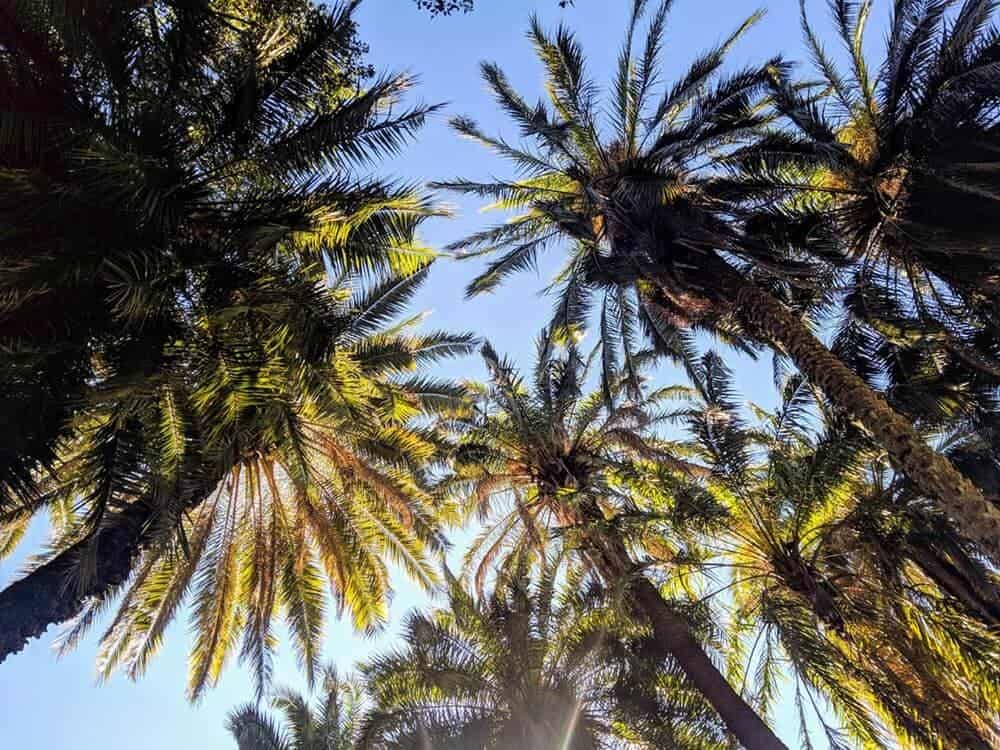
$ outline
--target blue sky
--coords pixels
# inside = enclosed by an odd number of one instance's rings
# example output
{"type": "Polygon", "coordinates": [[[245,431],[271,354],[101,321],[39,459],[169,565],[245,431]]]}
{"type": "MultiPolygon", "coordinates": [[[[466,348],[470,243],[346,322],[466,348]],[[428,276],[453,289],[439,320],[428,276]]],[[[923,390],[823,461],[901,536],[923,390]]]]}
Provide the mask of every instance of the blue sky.
{"type": "MultiPolygon", "coordinates": [[[[477,145],[457,138],[447,128],[446,115],[467,114],[487,129],[517,140],[515,129],[499,115],[477,72],[480,60],[498,61],[530,101],[541,94],[541,73],[524,34],[530,12],[537,12],[547,26],[563,20],[577,31],[587,53],[591,73],[602,82],[610,79],[630,4],[627,0],[576,0],[576,6],[562,11],[555,0],[476,0],[479,7],[472,15],[433,19],[417,11],[410,0],[366,0],[357,16],[362,36],[371,46],[370,60],[380,69],[407,70],[421,76],[417,96],[426,102],[447,102],[447,114],[433,119],[413,146],[383,166],[386,172],[407,179],[481,178],[509,174],[508,168],[477,145]]],[[[50,650],[55,629],[0,666],[0,750],[100,750],[141,747],[146,750],[221,749],[236,747],[224,729],[226,712],[252,695],[248,675],[233,663],[218,686],[197,707],[187,704],[184,694],[189,627],[182,617],[167,633],[165,646],[143,680],[135,684],[119,676],[103,686],[95,684],[93,637],[61,660],[50,650]]],[[[548,317],[552,302],[538,295],[559,260],[554,250],[535,274],[524,274],[491,296],[465,301],[462,290],[475,271],[474,263],[439,262],[415,305],[433,311],[429,323],[437,328],[478,331],[520,363],[529,363],[537,330],[548,317]]],[[[665,78],[676,75],[694,55],[721,39],[757,7],[766,7],[768,15],[731,54],[733,67],[772,56],[779,48],[788,58],[803,59],[798,22],[798,0],[676,0],[671,16],[663,58],[665,78]]],[[[348,623],[330,622],[325,654],[343,668],[392,642],[399,620],[408,610],[428,600],[401,580],[392,607],[393,624],[379,637],[368,639],[352,633],[348,623]]],[[[424,234],[427,242],[439,247],[491,221],[478,213],[476,204],[445,196],[457,208],[456,218],[429,222],[424,234]]],[[[740,388],[748,399],[765,404],[773,403],[770,364],[767,357],[755,364],[740,358],[736,367],[740,388]]],[[[275,667],[277,682],[300,686],[294,660],[287,648],[275,667]]],[[[481,377],[481,364],[473,359],[447,365],[446,374],[457,377],[481,377]]],[[[791,716],[781,716],[778,728],[791,748],[799,745],[791,716]]],[[[23,557],[0,563],[0,586],[12,580],[23,557]]],[[[36,524],[24,548],[43,540],[45,529],[36,524]]],[[[811,0],[817,21],[826,21],[825,2],[811,0]]]]}

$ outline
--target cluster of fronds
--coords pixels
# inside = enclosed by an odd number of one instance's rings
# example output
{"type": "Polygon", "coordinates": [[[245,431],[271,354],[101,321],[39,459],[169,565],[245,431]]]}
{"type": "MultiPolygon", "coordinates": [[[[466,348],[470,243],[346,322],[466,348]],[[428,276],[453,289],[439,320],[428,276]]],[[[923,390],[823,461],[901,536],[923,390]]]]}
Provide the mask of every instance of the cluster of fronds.
{"type": "Polygon", "coordinates": [[[67,418],[83,404],[171,369],[198,337],[248,293],[274,294],[283,283],[291,284],[288,295],[308,298],[325,264],[351,272],[386,270],[412,274],[429,256],[414,244],[413,229],[432,209],[426,199],[406,187],[356,175],[353,170],[397,149],[422,122],[427,108],[392,109],[411,81],[403,75],[361,82],[350,6],[328,14],[301,2],[220,4],[205,2],[69,4],[62,10],[47,3],[18,3],[17,21],[6,27],[0,74],[5,99],[0,211],[4,224],[2,290],[5,420],[23,428],[5,437],[0,474],[4,505],[31,491],[33,471],[52,465],[59,442],[68,436],[67,418]]]}
{"type": "MultiPolygon", "coordinates": [[[[346,297],[346,288],[317,288],[318,299],[326,299],[325,314],[310,322],[325,333],[315,342],[327,350],[319,363],[304,362],[299,349],[282,347],[280,339],[299,327],[281,319],[280,309],[301,319],[309,313],[298,299],[270,299],[267,332],[254,351],[228,347],[216,337],[212,341],[219,356],[203,360],[192,390],[167,390],[169,413],[153,412],[155,436],[169,446],[187,444],[184,417],[207,428],[198,441],[198,450],[218,447],[228,469],[155,538],[136,564],[115,617],[101,641],[100,672],[106,675],[120,665],[137,677],[158,648],[164,629],[189,601],[197,635],[192,654],[191,695],[197,697],[206,683],[214,682],[242,633],[242,652],[263,685],[270,670],[273,615],[282,611],[310,682],[319,658],[328,590],[332,590],[338,612],[348,610],[358,631],[370,631],[385,622],[389,587],[387,563],[396,563],[425,588],[438,580],[428,555],[443,547],[437,512],[426,488],[426,470],[440,459],[445,439],[433,429],[416,424],[415,418],[447,413],[461,404],[461,389],[410,372],[450,347],[460,351],[469,344],[465,338],[387,329],[385,323],[420,283],[417,275],[346,297]]],[[[82,439],[57,467],[51,495],[75,504],[80,523],[66,523],[54,550],[63,549],[92,525],[88,517],[109,511],[90,499],[94,455],[106,454],[101,444],[82,439]]],[[[63,643],[72,646],[116,592],[111,591],[87,605],[63,643]]],[[[249,341],[239,329],[240,319],[262,309],[247,301],[247,309],[228,321],[225,329],[240,345],[249,341]]],[[[116,488],[125,503],[128,491],[116,488]]]]}
{"type": "Polygon", "coordinates": [[[284,720],[280,722],[265,712],[256,704],[248,703],[233,711],[229,716],[228,727],[240,750],[352,750],[364,715],[365,701],[363,686],[353,676],[342,677],[333,666],[324,666],[321,691],[314,705],[310,705],[308,698],[286,688],[278,689],[273,697],[273,704],[284,720]]]}
{"type": "Polygon", "coordinates": [[[121,593],[116,615],[101,641],[100,673],[122,666],[140,675],[175,615],[191,602],[196,634],[191,667],[191,696],[215,680],[238,643],[263,687],[275,644],[271,619],[283,613],[308,676],[316,671],[328,589],[361,631],[384,623],[389,590],[387,564],[398,563],[426,587],[437,579],[428,557],[443,545],[425,476],[439,458],[444,439],[426,421],[460,403],[461,388],[419,374],[425,364],[469,350],[472,336],[418,332],[401,318],[433,255],[417,243],[415,229],[435,209],[412,188],[363,176],[358,170],[401,146],[421,123],[428,108],[401,109],[396,103],[411,83],[404,75],[365,80],[349,6],[326,12],[306,3],[207,2],[27,4],[8,29],[0,61],[7,128],[0,171],[3,221],[3,372],[6,418],[0,469],[4,551],[9,552],[33,514],[50,509],[56,535],[46,559],[70,558],[69,589],[90,590],[102,535],[115,526],[137,529],[127,580],[112,580],[87,601],[63,643],[70,646],[121,593]]]}
{"type": "MultiPolygon", "coordinates": [[[[550,544],[573,539],[579,508],[593,502],[614,519],[615,527],[640,549],[647,538],[659,539],[658,528],[682,529],[687,519],[711,517],[714,503],[693,480],[705,470],[684,460],[684,450],[657,433],[674,415],[668,403],[685,389],[671,387],[643,395],[640,382],[613,369],[602,369],[601,387],[589,393],[584,391],[592,367],[573,346],[559,354],[548,336],[541,336],[532,382],[524,383],[513,366],[487,346],[482,351],[492,378],[479,409],[450,423],[458,435],[452,470],[443,485],[449,496],[463,503],[467,513],[487,524],[467,553],[467,563],[474,566],[473,578],[479,591],[491,571],[513,550],[533,550],[542,557],[550,544]]],[[[630,375],[640,378],[640,369],[630,375]]]]}
{"type": "Polygon", "coordinates": [[[975,548],[903,480],[881,465],[878,454],[857,428],[843,422],[822,424],[812,395],[798,376],[788,381],[777,413],[759,412],[761,427],[750,426],[730,397],[729,373],[716,364],[710,373],[715,385],[704,389],[687,416],[701,458],[713,473],[707,488],[728,511],[721,532],[702,542],[705,554],[688,572],[701,571],[713,597],[730,623],[732,677],[748,687],[761,712],[772,712],[782,671],[792,666],[805,735],[805,715],[815,712],[836,746],[848,747],[848,738],[865,746],[882,746],[894,736],[921,748],[945,740],[949,746],[989,748],[997,742],[996,719],[1000,716],[995,665],[1000,644],[996,632],[1000,579],[978,559],[975,548]],[[824,723],[828,707],[844,722],[841,730],[824,723]]]}
{"type": "MultiPolygon", "coordinates": [[[[655,685],[659,664],[642,653],[643,629],[617,609],[599,584],[576,568],[564,569],[559,558],[541,560],[534,581],[528,574],[527,559],[521,554],[507,573],[499,578],[490,594],[477,597],[463,588],[457,579],[449,578],[447,608],[412,615],[403,627],[405,647],[377,657],[361,667],[375,706],[367,718],[358,746],[375,748],[456,747],[508,748],[518,746],[532,749],[640,747],[642,723],[631,722],[625,706],[646,708],[655,703],[655,685]]],[[[704,727],[713,724],[710,715],[699,728],[695,711],[683,729],[705,741],[704,727]]],[[[679,725],[683,695],[677,694],[671,704],[679,725]]],[[[664,738],[672,724],[665,719],[659,726],[664,738]]],[[[675,747],[708,747],[681,743],[675,747]]]]}

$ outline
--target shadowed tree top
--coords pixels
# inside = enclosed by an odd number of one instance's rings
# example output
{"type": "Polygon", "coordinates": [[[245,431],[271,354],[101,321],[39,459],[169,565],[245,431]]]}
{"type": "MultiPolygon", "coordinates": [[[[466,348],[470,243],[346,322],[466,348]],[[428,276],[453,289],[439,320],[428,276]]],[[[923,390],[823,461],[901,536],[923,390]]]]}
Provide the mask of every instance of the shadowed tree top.
{"type": "Polygon", "coordinates": [[[239,750],[352,750],[363,716],[366,700],[360,681],[351,675],[341,676],[333,665],[326,665],[323,670],[322,689],[311,704],[308,697],[285,687],[276,690],[271,702],[278,716],[265,712],[256,703],[245,703],[230,714],[227,726],[239,750]]]}

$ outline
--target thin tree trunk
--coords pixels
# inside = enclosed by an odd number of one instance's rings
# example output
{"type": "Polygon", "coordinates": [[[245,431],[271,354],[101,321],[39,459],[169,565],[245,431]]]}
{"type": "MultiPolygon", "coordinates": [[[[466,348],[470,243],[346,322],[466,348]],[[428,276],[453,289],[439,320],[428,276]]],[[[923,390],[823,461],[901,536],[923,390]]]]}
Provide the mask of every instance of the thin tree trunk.
{"type": "Polygon", "coordinates": [[[651,623],[656,641],[663,644],[691,682],[718,712],[728,729],[747,750],[788,750],[781,741],[760,717],[732,687],[703,649],[684,620],[670,609],[653,584],[646,577],[638,576],[632,582],[629,591],[637,607],[651,623]]]}
{"type": "MultiPolygon", "coordinates": [[[[94,537],[76,543],[0,592],[0,663],[23,648],[30,639],[41,636],[49,626],[67,621],[79,613],[88,599],[106,594],[129,578],[138,557],[153,539],[154,508],[147,503],[137,502],[130,505],[97,531],[94,537]],[[96,566],[81,582],[76,575],[82,555],[92,555],[96,566]]],[[[222,475],[211,475],[191,483],[182,504],[182,512],[196,507],[216,489],[222,475]]]]}
{"type": "Polygon", "coordinates": [[[888,403],[818,340],[803,322],[772,295],[735,272],[729,272],[719,281],[735,302],[736,313],[745,325],[783,349],[802,373],[820,388],[833,405],[841,409],[863,425],[899,468],[922,493],[937,500],[941,507],[951,515],[962,534],[979,544],[994,562],[1000,562],[1000,509],[992,503],[941,454],[931,449],[909,421],[894,411],[888,403]]]}
{"type": "Polygon", "coordinates": [[[621,538],[609,531],[591,531],[595,522],[604,522],[603,513],[596,506],[589,507],[574,520],[582,532],[582,546],[587,556],[609,586],[623,585],[625,594],[640,615],[645,617],[652,626],[655,643],[663,650],[663,655],[672,657],[690,681],[719,714],[731,734],[748,750],[787,750],[787,748],[754,710],[732,687],[704,650],[685,620],[671,609],[654,585],[644,576],[635,574],[635,566],[621,538]]]}

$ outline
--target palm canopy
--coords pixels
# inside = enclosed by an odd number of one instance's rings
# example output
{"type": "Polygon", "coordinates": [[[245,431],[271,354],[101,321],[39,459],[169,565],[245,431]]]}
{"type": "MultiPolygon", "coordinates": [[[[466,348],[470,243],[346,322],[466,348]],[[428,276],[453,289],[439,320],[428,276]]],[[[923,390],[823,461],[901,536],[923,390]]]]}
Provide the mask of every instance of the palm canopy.
{"type": "MultiPolygon", "coordinates": [[[[682,525],[685,516],[702,517],[712,511],[703,505],[708,499],[691,480],[703,470],[679,457],[683,450],[657,432],[672,416],[667,404],[676,392],[672,387],[645,394],[641,382],[623,376],[602,359],[601,387],[585,392],[595,360],[585,360],[573,345],[561,352],[545,332],[540,337],[533,375],[527,383],[512,365],[486,344],[482,352],[492,378],[487,386],[477,386],[482,398],[478,408],[466,415],[457,415],[449,424],[457,436],[452,471],[444,480],[444,490],[470,514],[490,523],[468,552],[467,563],[475,566],[474,578],[480,586],[495,562],[512,549],[542,549],[551,541],[573,541],[574,535],[585,530],[580,513],[595,504],[612,519],[615,528],[640,550],[646,530],[662,524],[682,525]]],[[[649,356],[640,353],[633,361],[638,379],[649,356]]]]}
{"type": "MultiPolygon", "coordinates": [[[[735,405],[729,373],[716,359],[688,419],[703,458],[714,474],[708,488],[727,511],[726,521],[704,544],[703,559],[695,561],[685,576],[702,569],[715,590],[705,595],[730,612],[732,675],[746,684],[754,674],[755,701],[765,713],[772,707],[782,663],[788,660],[796,680],[795,695],[805,730],[808,706],[831,705],[853,741],[880,748],[895,740],[916,747],[937,747],[944,737],[949,746],[994,747],[997,705],[995,665],[998,643],[985,609],[997,589],[993,574],[975,559],[974,548],[900,477],[891,477],[863,435],[847,423],[831,421],[817,433],[812,393],[799,376],[789,380],[778,412],[760,412],[762,427],[751,427],[735,405]],[[945,569],[954,577],[937,575],[945,569]]],[[[847,741],[838,728],[826,726],[828,736],[842,744],[847,741]]]]}
{"type": "MultiPolygon", "coordinates": [[[[683,586],[669,586],[669,577],[648,579],[651,560],[687,559],[705,522],[722,509],[697,481],[707,471],[685,460],[683,448],[663,437],[660,430],[673,416],[668,403],[679,391],[670,387],[646,394],[644,384],[604,366],[601,387],[585,392],[590,365],[572,345],[561,352],[543,332],[532,378],[526,380],[487,346],[483,352],[492,377],[476,410],[451,422],[458,435],[451,474],[443,481],[456,500],[488,524],[467,553],[466,568],[479,590],[493,569],[504,570],[530,553],[540,558],[553,543],[597,572],[634,620],[653,627],[642,648],[657,664],[657,677],[645,680],[647,717],[630,720],[650,742],[696,747],[713,732],[690,736],[684,728],[693,715],[703,727],[713,708],[740,742],[749,747],[784,747],[740,699],[705,652],[703,644],[712,630],[705,609],[694,604],[683,586]]],[[[638,376],[649,355],[634,358],[638,376]]]]}
{"type": "Polygon", "coordinates": [[[987,327],[969,326],[969,336],[943,325],[930,323],[916,311],[905,307],[879,280],[854,278],[834,321],[835,327],[831,350],[869,383],[882,391],[887,401],[924,431],[940,440],[957,468],[969,477],[989,499],[1000,500],[1000,405],[1000,371],[995,364],[1000,340],[990,337],[987,327]]]}
{"type": "Polygon", "coordinates": [[[524,556],[505,573],[499,575],[492,591],[478,597],[464,589],[457,578],[449,577],[447,608],[410,615],[404,627],[404,648],[376,657],[361,667],[376,707],[369,715],[359,745],[364,748],[489,748],[543,750],[551,748],[595,748],[619,746],[612,733],[613,689],[620,667],[616,638],[634,628],[611,608],[600,606],[600,593],[571,569],[561,587],[559,560],[545,559],[534,581],[528,574],[524,556]]]}
{"type": "MultiPolygon", "coordinates": [[[[737,204],[727,198],[732,187],[716,182],[721,156],[753,135],[767,120],[763,100],[769,77],[784,64],[778,59],[725,76],[721,73],[726,53],[761,14],[752,15],[721,44],[698,57],[671,86],[661,85],[659,61],[670,2],[657,4],[641,49],[637,37],[648,2],[636,1],[607,106],[611,118],[603,118],[600,91],[587,74],[583,52],[571,32],[561,27],[551,36],[533,19],[529,36],[545,69],[548,101],[531,105],[514,90],[497,64],[482,64],[483,75],[499,104],[537,148],[527,149],[487,135],[466,117],[453,120],[454,128],[511,161],[520,174],[516,179],[483,183],[459,180],[435,184],[495,201],[489,207],[519,212],[504,223],[453,244],[468,257],[502,252],[468,288],[470,295],[493,290],[512,273],[532,268],[540,251],[568,239],[569,257],[555,284],[561,289],[554,322],[557,333],[583,327],[597,291],[604,290],[604,334],[634,348],[638,315],[653,340],[674,351],[674,325],[714,325],[721,333],[737,333],[739,326],[721,295],[717,277],[736,273],[720,251],[750,259],[758,271],[778,263],[778,251],[745,238],[732,217],[737,204]]],[[[791,258],[782,258],[786,272],[797,274],[791,258]]]]}
{"type": "Polygon", "coordinates": [[[394,152],[421,123],[427,108],[392,108],[412,81],[392,74],[359,84],[369,70],[362,65],[351,16],[356,2],[326,12],[300,0],[276,2],[205,0],[145,3],[123,0],[109,3],[21,3],[5,13],[0,69],[5,137],[0,155],[0,214],[4,221],[2,338],[5,417],[22,428],[5,435],[0,451],[0,504],[7,505],[32,492],[35,471],[51,464],[58,441],[69,434],[75,407],[96,392],[170,369],[175,341],[184,341],[202,310],[229,305],[238,290],[269,274],[273,282],[323,263],[349,271],[414,271],[429,255],[414,242],[413,230],[432,207],[409,187],[366,176],[359,171],[381,155],[394,152]]]}
{"type": "Polygon", "coordinates": [[[849,62],[839,67],[808,20],[803,0],[802,25],[823,88],[796,86],[786,75],[778,79],[775,100],[786,125],[746,150],[744,164],[750,176],[774,187],[769,200],[788,195],[799,208],[821,214],[832,223],[845,257],[860,259],[864,275],[889,274],[895,291],[930,324],[944,317],[961,332],[974,312],[989,322],[995,338],[1000,274],[997,215],[1000,208],[1000,186],[997,176],[1000,117],[997,108],[1000,86],[996,70],[1000,55],[1000,35],[995,24],[997,4],[991,0],[904,0],[894,3],[884,57],[874,66],[865,59],[865,26],[872,10],[872,0],[833,0],[830,5],[849,62]]]}
{"type": "MultiPolygon", "coordinates": [[[[836,316],[831,350],[874,388],[878,388],[892,407],[911,420],[928,438],[937,442],[942,453],[995,505],[1000,505],[1000,372],[996,366],[999,340],[989,335],[989,326],[970,324],[961,332],[943,322],[935,323],[902,302],[883,275],[855,271],[836,316]]],[[[893,483],[912,495],[926,498],[926,494],[900,476],[893,483]]]]}
{"type": "Polygon", "coordinates": [[[238,708],[230,714],[227,725],[240,750],[353,750],[365,707],[364,693],[359,681],[352,676],[342,677],[333,666],[324,666],[319,695],[312,707],[307,697],[285,688],[277,690],[272,698],[272,704],[282,717],[281,721],[261,710],[257,704],[249,703],[238,708]]]}
{"type": "Polygon", "coordinates": [[[425,421],[463,406],[462,389],[418,374],[421,365],[470,348],[469,337],[419,333],[393,320],[423,279],[421,274],[351,291],[351,278],[340,287],[313,286],[311,298],[287,297],[288,285],[245,296],[217,330],[206,319],[204,337],[183,375],[155,399],[142,390],[87,413],[91,423],[57,466],[44,500],[59,509],[51,555],[60,556],[83,540],[82,551],[69,574],[85,580],[99,550],[85,542],[98,520],[159,499],[157,477],[118,473],[118,443],[134,433],[155,432],[154,470],[176,454],[180,471],[189,452],[190,425],[197,425],[197,458],[222,474],[180,509],[169,493],[140,556],[130,564],[128,578],[90,598],[65,636],[64,647],[71,647],[122,592],[116,615],[101,639],[100,671],[105,676],[118,666],[138,677],[159,647],[166,627],[189,601],[195,631],[189,688],[193,699],[217,679],[242,635],[241,656],[250,662],[261,689],[267,682],[275,639],[271,621],[282,613],[309,680],[317,667],[329,586],[339,612],[348,609],[358,630],[372,630],[385,622],[389,592],[387,563],[399,564],[419,585],[431,586],[437,579],[428,557],[445,543],[436,525],[441,511],[428,492],[426,472],[443,457],[447,442],[425,421]],[[164,400],[173,407],[174,421],[163,418],[164,400]],[[304,350],[322,359],[305,359],[304,350]]]}
{"type": "MultiPolygon", "coordinates": [[[[405,425],[441,385],[415,379],[407,386],[389,386],[386,373],[467,349],[470,337],[418,336],[380,329],[401,310],[431,258],[414,233],[433,208],[421,193],[363,173],[378,156],[395,151],[420,124],[428,108],[394,106],[411,80],[387,75],[362,85],[352,15],[357,3],[323,11],[306,2],[195,2],[71,4],[63,12],[42,2],[5,23],[2,62],[5,116],[24,119],[4,143],[0,213],[6,218],[2,369],[8,386],[2,407],[26,417],[23,430],[4,435],[0,506],[4,523],[15,534],[39,508],[71,506],[53,558],[1,593],[0,659],[52,624],[76,616],[87,597],[103,600],[132,573],[140,550],[188,548],[189,512],[211,497],[226,476],[242,508],[265,474],[231,472],[260,457],[301,490],[323,478],[318,469],[335,460],[346,479],[352,453],[402,464],[408,472],[428,453],[425,439],[405,425]],[[317,442],[354,413],[342,456],[317,442]],[[371,289],[349,301],[350,287],[371,289]]],[[[384,589],[345,578],[343,588],[365,589],[379,599],[384,589]]],[[[356,616],[362,628],[379,621],[378,606],[356,616]]],[[[411,481],[394,478],[378,496],[390,503],[393,485],[411,481]]],[[[376,481],[357,466],[356,486],[376,481]]]]}

